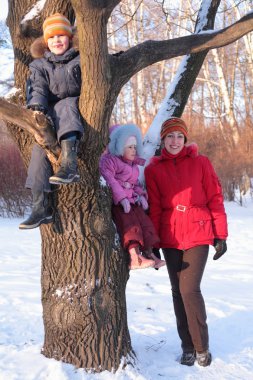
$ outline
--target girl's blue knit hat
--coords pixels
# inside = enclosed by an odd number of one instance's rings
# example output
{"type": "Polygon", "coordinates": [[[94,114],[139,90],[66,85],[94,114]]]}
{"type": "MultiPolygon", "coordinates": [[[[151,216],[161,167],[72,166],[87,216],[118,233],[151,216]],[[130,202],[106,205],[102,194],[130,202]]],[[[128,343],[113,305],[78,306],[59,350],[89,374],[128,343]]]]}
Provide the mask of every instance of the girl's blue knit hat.
{"type": "Polygon", "coordinates": [[[108,150],[112,155],[119,156],[123,156],[124,152],[125,145],[127,140],[130,136],[135,136],[137,141],[137,154],[140,158],[142,154],[142,138],[140,130],[136,125],[132,124],[126,124],[124,125],[118,125],[113,128],[110,134],[110,141],[108,146],[108,150]]]}

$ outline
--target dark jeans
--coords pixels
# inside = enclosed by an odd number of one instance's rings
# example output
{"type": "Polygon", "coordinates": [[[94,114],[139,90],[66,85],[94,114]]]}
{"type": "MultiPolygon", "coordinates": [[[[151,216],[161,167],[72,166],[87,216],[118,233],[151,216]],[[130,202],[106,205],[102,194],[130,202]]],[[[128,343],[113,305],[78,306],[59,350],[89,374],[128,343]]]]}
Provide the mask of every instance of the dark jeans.
{"type": "Polygon", "coordinates": [[[184,352],[188,352],[194,350],[201,352],[208,349],[208,329],[206,321],[206,313],[204,300],[201,293],[200,286],[201,281],[208,255],[209,245],[203,245],[194,247],[185,251],[172,248],[163,249],[172,288],[172,294],[178,333],[182,343],[181,345],[184,352]]]}

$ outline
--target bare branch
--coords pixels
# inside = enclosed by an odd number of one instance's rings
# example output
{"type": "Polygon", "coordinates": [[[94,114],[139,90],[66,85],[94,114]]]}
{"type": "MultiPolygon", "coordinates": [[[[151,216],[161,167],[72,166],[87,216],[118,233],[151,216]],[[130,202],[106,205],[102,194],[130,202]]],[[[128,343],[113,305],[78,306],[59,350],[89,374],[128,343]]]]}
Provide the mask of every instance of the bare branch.
{"type": "Polygon", "coordinates": [[[51,161],[56,162],[59,156],[61,151],[59,146],[57,142],[56,136],[54,131],[48,120],[44,114],[40,112],[35,112],[21,107],[14,104],[10,103],[4,99],[0,99],[0,118],[7,122],[13,123],[18,126],[22,129],[27,131],[33,135],[38,144],[46,150],[48,156],[51,161]]]}
{"type": "Polygon", "coordinates": [[[225,46],[234,42],[253,30],[253,11],[228,27],[214,32],[198,34],[193,34],[189,36],[182,37],[164,41],[147,41],[132,48],[118,56],[111,59],[111,68],[117,79],[117,81],[120,76],[122,79],[121,83],[125,84],[131,77],[139,71],[150,65],[163,60],[192,53],[197,53],[203,51],[225,46]]]}
{"type": "Polygon", "coordinates": [[[121,1],[122,0],[71,0],[72,5],[76,12],[86,12],[93,9],[102,10],[107,14],[107,18],[109,16],[113,10],[121,1]]]}

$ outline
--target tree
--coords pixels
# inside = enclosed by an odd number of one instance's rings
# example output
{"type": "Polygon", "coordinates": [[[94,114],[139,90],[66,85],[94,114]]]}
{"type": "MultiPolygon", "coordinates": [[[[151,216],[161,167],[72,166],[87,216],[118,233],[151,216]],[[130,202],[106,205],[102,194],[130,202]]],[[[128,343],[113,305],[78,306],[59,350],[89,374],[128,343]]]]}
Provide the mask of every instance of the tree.
{"type": "MultiPolygon", "coordinates": [[[[85,132],[80,149],[79,165],[81,176],[81,183],[63,187],[59,191],[54,193],[54,203],[57,209],[54,225],[41,225],[42,251],[42,270],[41,275],[43,314],[45,333],[45,339],[42,352],[45,356],[97,371],[118,369],[122,359],[134,361],[134,354],[127,325],[125,290],[128,278],[127,259],[115,238],[115,231],[110,214],[110,197],[100,183],[98,160],[108,141],[108,125],[113,108],[122,87],[135,74],[153,63],[187,54],[205,55],[208,50],[229,44],[253,30],[253,14],[246,15],[236,23],[222,30],[161,41],[147,41],[132,47],[118,56],[108,55],[107,36],[107,23],[115,7],[119,4],[121,0],[74,0],[68,1],[48,0],[43,9],[35,8],[36,0],[9,0],[9,14],[7,19],[11,34],[15,56],[15,83],[18,91],[11,101],[14,105],[2,100],[0,106],[0,116],[8,122],[9,131],[19,148],[25,164],[29,161],[30,147],[35,138],[47,151],[55,168],[59,150],[53,138],[48,132],[46,120],[29,110],[23,109],[25,81],[30,60],[29,47],[33,39],[39,35],[43,18],[59,10],[72,20],[76,17],[80,48],[83,87],[80,99],[80,110],[84,119],[85,132]]],[[[179,88],[174,95],[182,105],[180,109],[173,111],[179,115],[182,112],[197,74],[195,69],[189,82],[185,81],[184,94],[179,88]]],[[[206,0],[202,4],[213,10],[212,17],[215,15],[219,1],[206,0]]],[[[196,64],[200,68],[203,60],[196,64]]],[[[191,73],[191,65],[187,71],[191,73]]]]}

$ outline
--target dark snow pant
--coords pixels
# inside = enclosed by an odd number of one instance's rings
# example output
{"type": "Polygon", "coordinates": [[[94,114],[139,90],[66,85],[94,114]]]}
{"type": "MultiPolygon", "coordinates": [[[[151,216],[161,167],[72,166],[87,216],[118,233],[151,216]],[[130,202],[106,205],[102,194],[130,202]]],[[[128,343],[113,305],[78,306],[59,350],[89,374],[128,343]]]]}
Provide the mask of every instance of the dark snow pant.
{"type": "Polygon", "coordinates": [[[181,340],[181,345],[184,352],[191,352],[194,350],[201,352],[207,350],[209,345],[208,330],[206,319],[206,313],[204,300],[201,293],[200,286],[201,281],[208,255],[209,245],[201,245],[184,251],[176,249],[170,248],[163,249],[172,288],[172,294],[178,333],[181,340]]]}
{"type": "Polygon", "coordinates": [[[134,204],[136,205],[131,205],[131,209],[129,213],[124,213],[122,206],[118,205],[112,205],[112,217],[115,224],[120,237],[123,248],[127,250],[131,244],[131,247],[135,246],[139,246],[141,250],[146,250],[149,248],[153,247],[153,245],[159,242],[159,238],[156,233],[153,225],[150,218],[144,211],[141,206],[134,204]]]}
{"type": "MultiPolygon", "coordinates": [[[[78,107],[78,97],[69,97],[49,106],[48,114],[52,117],[57,135],[57,140],[60,141],[66,135],[74,131],[80,139],[83,133],[83,128],[81,116],[78,107]]],[[[31,160],[28,169],[28,175],[25,186],[35,191],[43,191],[48,192],[52,191],[49,181],[49,177],[53,175],[52,167],[47,157],[45,150],[37,144],[35,144],[32,151],[31,160]]]]}

